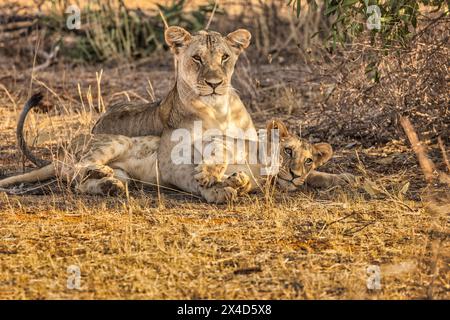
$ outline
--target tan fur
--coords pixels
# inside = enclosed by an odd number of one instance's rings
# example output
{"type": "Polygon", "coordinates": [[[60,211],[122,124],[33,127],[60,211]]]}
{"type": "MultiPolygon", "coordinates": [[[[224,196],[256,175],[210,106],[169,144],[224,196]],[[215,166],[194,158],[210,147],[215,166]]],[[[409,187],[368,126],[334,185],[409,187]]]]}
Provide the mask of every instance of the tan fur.
{"type": "MultiPolygon", "coordinates": [[[[199,165],[193,164],[174,164],[171,160],[171,152],[176,143],[171,138],[174,130],[185,129],[193,136],[194,122],[201,121],[203,130],[216,129],[226,135],[237,136],[238,129],[247,132],[255,129],[252,121],[240,99],[231,86],[231,79],[238,56],[249,45],[251,36],[248,31],[241,29],[235,31],[224,37],[217,32],[202,31],[194,35],[179,27],[169,27],[165,33],[165,39],[175,57],[176,69],[176,83],[162,103],[133,105],[127,104],[118,104],[110,108],[93,128],[94,136],[80,138],[80,145],[88,149],[85,158],[77,162],[72,169],[70,165],[55,166],[58,175],[67,175],[69,180],[77,179],[80,181],[77,188],[83,192],[104,193],[110,189],[120,189],[123,185],[114,176],[117,171],[123,176],[124,172],[144,181],[153,181],[155,160],[157,156],[160,170],[161,183],[165,185],[173,185],[183,190],[201,195],[209,202],[222,202],[252,188],[242,184],[251,180],[242,174],[224,179],[224,175],[232,168],[225,159],[224,163],[216,164],[203,163],[199,165]],[[137,154],[135,148],[147,140],[160,139],[150,135],[162,135],[158,149],[149,149],[151,153],[147,157],[137,154]],[[127,138],[126,136],[145,136],[141,138],[127,138]],[[105,144],[110,148],[105,151],[105,144]]],[[[83,154],[73,142],[74,154],[83,154]]]]}
{"type": "Polygon", "coordinates": [[[201,31],[197,34],[191,35],[185,30],[179,27],[169,27],[165,33],[166,41],[175,55],[177,76],[175,84],[163,100],[153,103],[118,103],[110,107],[97,121],[92,130],[93,134],[116,134],[131,136],[161,135],[164,128],[179,128],[185,117],[190,116],[206,122],[206,127],[216,127],[224,130],[231,123],[239,128],[254,128],[252,121],[242,102],[231,86],[231,79],[238,56],[249,44],[251,35],[248,31],[240,29],[224,37],[214,31],[201,31]],[[219,84],[215,89],[208,84],[219,84]],[[200,57],[201,61],[194,60],[193,56],[200,57]],[[219,106],[215,105],[215,101],[221,101],[219,106]]]}
{"type": "MultiPolygon", "coordinates": [[[[290,133],[284,124],[279,121],[270,121],[267,127],[268,132],[273,129],[278,129],[280,137],[278,154],[280,166],[276,176],[276,180],[280,188],[285,191],[294,191],[305,184],[315,187],[323,188],[347,184],[356,181],[355,177],[349,173],[337,174],[332,174],[315,171],[315,170],[330,160],[333,154],[332,147],[326,143],[322,143],[312,144],[290,133]]],[[[216,182],[211,185],[215,188],[206,188],[200,192],[209,202],[214,202],[215,197],[219,199],[233,197],[257,190],[263,186],[267,181],[272,181],[271,177],[265,175],[261,175],[262,164],[249,164],[248,160],[246,164],[231,164],[226,166],[223,181],[220,176],[211,177],[216,182]],[[223,191],[223,195],[220,195],[220,187],[228,189],[223,191]]],[[[246,143],[244,157],[248,157],[249,144],[247,140],[246,143]]],[[[229,163],[236,163],[235,153],[233,153],[229,163]]],[[[270,139],[267,147],[270,154],[272,146],[270,139]]]]}
{"type": "Polygon", "coordinates": [[[3,187],[24,182],[33,182],[42,181],[56,176],[60,180],[75,184],[76,190],[82,193],[109,195],[124,193],[126,183],[131,179],[143,181],[153,184],[157,184],[156,157],[160,138],[155,136],[137,137],[133,138],[117,135],[98,134],[98,135],[79,135],[65,148],[61,149],[53,163],[28,173],[0,180],[0,187],[3,187]]]}
{"type": "Polygon", "coordinates": [[[161,170],[166,173],[163,183],[174,184],[184,190],[200,190],[197,188],[211,186],[215,181],[209,180],[213,173],[224,174],[223,166],[206,166],[198,173],[194,172],[195,166],[175,166],[171,163],[161,162],[168,158],[174,144],[170,138],[173,131],[182,128],[192,131],[194,122],[201,121],[204,130],[215,128],[223,131],[241,129],[245,131],[254,130],[254,125],[248,113],[240,99],[231,86],[231,79],[238,56],[249,45],[251,36],[248,31],[241,29],[235,31],[224,37],[217,32],[209,31],[201,31],[193,35],[182,28],[173,26],[168,28],[165,33],[165,39],[175,57],[176,73],[176,83],[165,99],[161,103],[142,105],[118,104],[109,109],[97,122],[93,129],[93,133],[107,133],[131,136],[161,135],[163,140],[158,154],[160,158],[161,170]],[[178,185],[178,177],[188,172],[192,180],[178,185]]]}
{"type": "MultiPolygon", "coordinates": [[[[28,173],[0,180],[0,187],[26,182],[33,182],[42,181],[56,176],[60,179],[75,184],[76,190],[82,193],[108,195],[116,195],[124,192],[126,184],[131,180],[135,180],[156,185],[160,176],[164,182],[166,173],[157,169],[157,153],[160,148],[160,138],[155,136],[137,137],[132,138],[118,135],[97,134],[99,135],[81,135],[72,140],[70,144],[59,152],[54,163],[28,173]]],[[[318,187],[327,187],[332,185],[341,184],[351,179],[351,175],[336,175],[316,172],[315,169],[330,159],[332,155],[332,150],[330,145],[323,143],[313,145],[289,133],[282,123],[277,121],[269,123],[268,130],[274,129],[274,122],[280,130],[280,147],[279,152],[281,167],[277,176],[279,185],[285,190],[295,190],[306,182],[318,187]],[[286,154],[286,147],[293,151],[290,155],[286,154]],[[313,161],[309,165],[304,161],[309,158],[313,161]]],[[[261,164],[250,165],[246,164],[231,164],[226,167],[223,179],[215,176],[216,182],[208,187],[201,187],[185,190],[204,197],[209,202],[220,203],[233,200],[238,196],[245,194],[257,189],[263,183],[269,180],[267,176],[261,176],[261,164]]],[[[186,172],[178,176],[179,185],[193,181],[191,173],[186,172]]],[[[249,151],[248,140],[245,150],[249,151]]],[[[167,163],[171,162],[170,158],[163,161],[167,163]]],[[[231,161],[235,163],[234,152],[231,161]]],[[[248,152],[243,156],[248,157],[248,152]]]]}

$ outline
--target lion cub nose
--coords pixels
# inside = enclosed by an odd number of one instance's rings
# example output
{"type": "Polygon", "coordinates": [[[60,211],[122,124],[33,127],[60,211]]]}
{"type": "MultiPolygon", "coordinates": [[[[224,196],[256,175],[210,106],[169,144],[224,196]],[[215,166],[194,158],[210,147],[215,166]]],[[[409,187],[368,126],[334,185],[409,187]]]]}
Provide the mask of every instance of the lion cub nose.
{"type": "Polygon", "coordinates": [[[292,179],[295,179],[300,177],[301,175],[296,174],[292,169],[290,169],[290,173],[292,177],[292,179]]]}
{"type": "Polygon", "coordinates": [[[214,80],[206,81],[205,79],[205,83],[213,89],[215,89],[220,85],[224,82],[221,79],[220,81],[214,80]]]}

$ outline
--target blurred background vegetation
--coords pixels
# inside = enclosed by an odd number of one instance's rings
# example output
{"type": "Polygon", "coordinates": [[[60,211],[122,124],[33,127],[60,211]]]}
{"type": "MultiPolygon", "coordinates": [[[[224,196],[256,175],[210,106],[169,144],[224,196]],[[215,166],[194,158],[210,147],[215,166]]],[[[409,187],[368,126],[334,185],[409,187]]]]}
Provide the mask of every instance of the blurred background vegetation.
{"type": "Polygon", "coordinates": [[[23,35],[37,29],[46,29],[50,38],[62,45],[61,52],[70,58],[88,62],[127,59],[138,59],[149,55],[156,50],[164,47],[163,35],[164,29],[162,14],[169,25],[178,25],[194,32],[204,28],[213,11],[216,16],[214,25],[243,25],[254,31],[259,52],[266,56],[276,50],[279,37],[287,43],[282,46],[282,50],[292,43],[302,40],[298,45],[310,44],[313,39],[320,41],[327,50],[336,50],[336,46],[350,44],[363,35],[370,39],[372,46],[390,48],[400,45],[405,46],[414,35],[420,19],[437,12],[441,15],[448,15],[449,0],[309,0],[197,1],[181,0],[159,1],[95,0],[85,2],[65,0],[54,0],[48,1],[36,0],[30,1],[8,2],[2,5],[1,22],[3,35],[0,40],[4,41],[18,39],[12,33],[23,35]],[[67,9],[74,4],[81,8],[81,29],[69,30],[66,23],[71,14],[67,9]],[[370,18],[374,19],[377,13],[366,8],[374,5],[379,6],[381,29],[368,30],[367,23],[370,18]]]}
{"type": "MultiPolygon", "coordinates": [[[[226,0],[170,0],[162,1],[106,0],[77,1],[63,0],[22,0],[1,2],[0,7],[0,59],[6,59],[0,71],[4,74],[0,79],[11,77],[11,72],[25,74],[33,67],[34,72],[48,68],[69,65],[74,77],[78,66],[93,66],[96,70],[131,65],[143,70],[148,67],[161,65],[167,70],[171,69],[169,56],[163,40],[164,18],[168,25],[179,25],[193,32],[203,29],[211,19],[210,29],[226,34],[237,28],[248,28],[252,34],[252,44],[239,61],[234,84],[255,119],[278,114],[297,122],[302,119],[302,133],[317,139],[335,140],[340,143],[355,139],[364,144],[384,143],[398,137],[402,132],[398,125],[398,116],[404,114],[411,116],[422,131],[433,139],[440,135],[447,139],[450,120],[448,112],[449,50],[449,0],[254,0],[248,1],[226,0]],[[74,3],[81,9],[81,24],[79,29],[69,30],[66,23],[72,13],[66,9],[74,3]],[[377,13],[367,9],[377,4],[381,15],[381,29],[367,28],[367,23],[377,13]]],[[[121,87],[131,84],[119,83],[121,87]]],[[[73,100],[77,97],[76,87],[73,100]]]]}

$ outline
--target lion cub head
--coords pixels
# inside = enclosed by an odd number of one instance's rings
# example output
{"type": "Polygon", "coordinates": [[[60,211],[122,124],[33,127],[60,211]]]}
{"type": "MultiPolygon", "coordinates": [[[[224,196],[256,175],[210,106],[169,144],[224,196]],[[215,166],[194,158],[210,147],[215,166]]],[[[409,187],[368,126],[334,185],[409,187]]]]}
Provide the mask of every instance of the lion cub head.
{"type": "Polygon", "coordinates": [[[226,95],[231,86],[230,82],[238,56],[249,45],[251,36],[250,32],[243,29],[239,29],[225,36],[213,31],[201,31],[193,35],[181,27],[171,26],[165,32],[165,39],[175,56],[177,67],[177,73],[178,81],[182,81],[197,95],[201,97],[218,97],[226,95]]]}
{"type": "Polygon", "coordinates": [[[324,164],[331,159],[333,152],[331,145],[327,143],[319,143],[313,144],[290,133],[285,125],[280,120],[273,120],[268,123],[267,128],[268,132],[273,129],[279,130],[280,146],[280,166],[277,178],[278,183],[284,190],[293,191],[304,184],[311,171],[324,164]]]}

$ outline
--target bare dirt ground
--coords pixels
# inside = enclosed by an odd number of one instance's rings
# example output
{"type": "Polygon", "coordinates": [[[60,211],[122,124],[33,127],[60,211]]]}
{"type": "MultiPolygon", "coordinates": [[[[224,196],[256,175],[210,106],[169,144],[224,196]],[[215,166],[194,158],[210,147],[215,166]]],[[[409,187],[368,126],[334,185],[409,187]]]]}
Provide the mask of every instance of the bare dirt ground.
{"type": "MultiPolygon", "coordinates": [[[[128,198],[82,196],[53,181],[45,185],[27,185],[12,190],[20,194],[0,193],[0,299],[446,299],[450,298],[448,201],[430,202],[426,196],[429,191],[415,156],[404,136],[388,139],[382,143],[368,143],[351,135],[339,136],[330,127],[317,131],[315,125],[321,113],[333,113],[315,102],[328,93],[321,77],[315,77],[296,92],[289,83],[304,76],[307,68],[277,60],[272,63],[255,63],[244,55],[235,75],[235,85],[259,128],[272,117],[284,118],[293,130],[314,141],[321,139],[329,131],[336,155],[322,170],[335,173],[347,171],[370,179],[374,183],[368,186],[314,190],[306,188],[295,193],[253,194],[232,204],[218,206],[207,204],[194,197],[171,191],[142,186],[133,187],[128,198]],[[81,288],[72,290],[67,287],[68,266],[78,266],[81,273],[81,288]],[[381,288],[373,291],[367,287],[369,266],[380,266],[381,288]]],[[[0,57],[0,178],[31,169],[32,165],[23,159],[16,146],[15,135],[16,119],[29,93],[39,89],[45,92],[47,108],[30,114],[27,124],[27,140],[40,155],[48,158],[59,141],[68,139],[76,133],[89,130],[102,108],[122,99],[137,101],[163,97],[173,82],[172,58],[168,52],[160,51],[150,59],[131,63],[86,65],[61,61],[32,75],[29,71],[33,64],[14,56],[0,57]]],[[[441,169],[445,171],[439,146],[430,140],[427,144],[430,156],[441,169]]],[[[443,194],[446,186],[435,186],[443,194]]]]}

